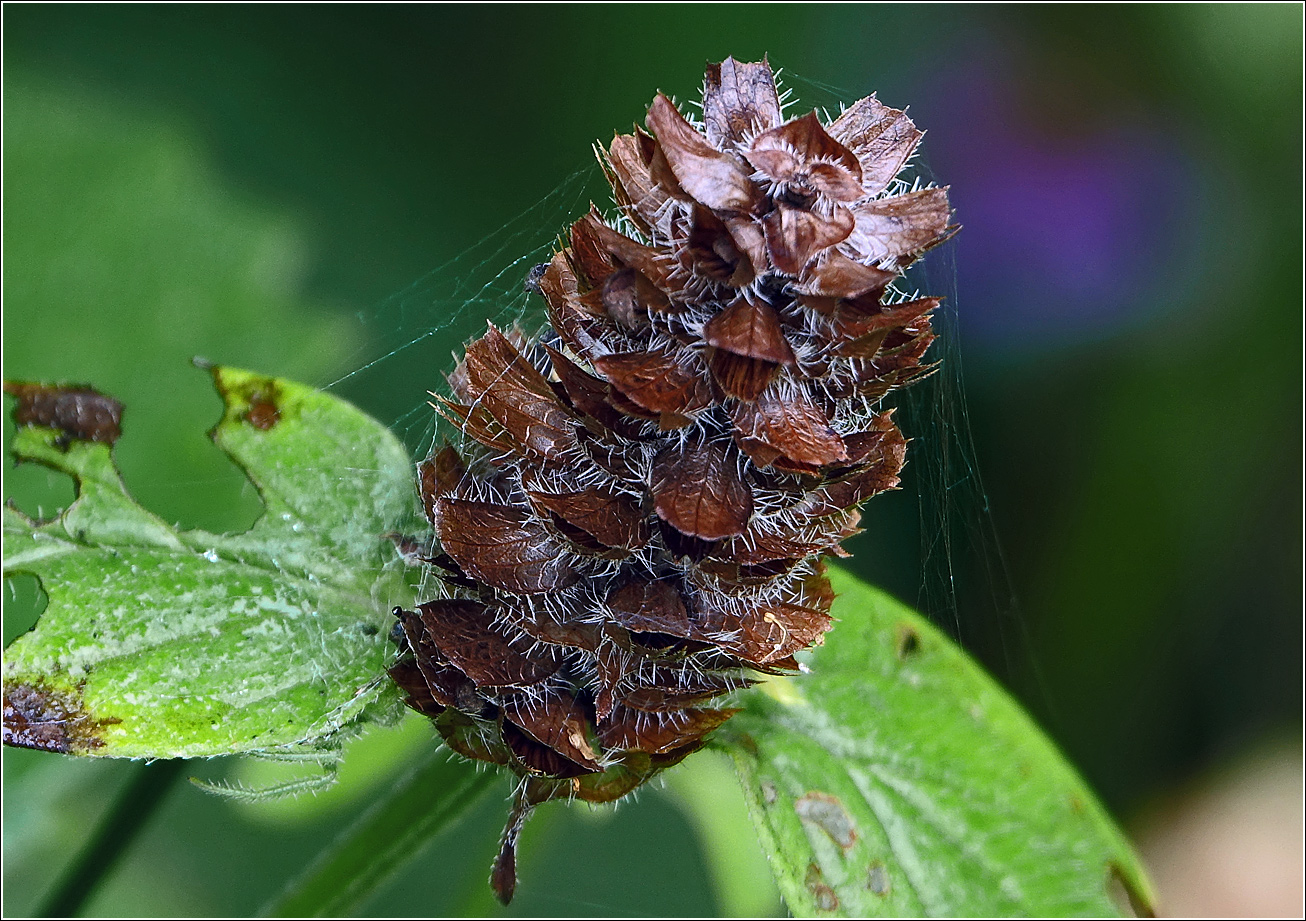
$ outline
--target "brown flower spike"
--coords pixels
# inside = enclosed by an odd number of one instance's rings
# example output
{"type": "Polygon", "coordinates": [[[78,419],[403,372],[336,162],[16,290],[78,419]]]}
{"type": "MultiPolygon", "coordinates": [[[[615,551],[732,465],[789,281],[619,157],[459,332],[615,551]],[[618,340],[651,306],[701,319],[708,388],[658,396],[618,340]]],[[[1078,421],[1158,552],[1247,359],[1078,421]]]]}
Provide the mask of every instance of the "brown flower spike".
{"type": "Polygon", "coordinates": [[[824,639],[833,595],[820,559],[857,531],[859,503],[897,485],[906,443],[880,399],[925,373],[935,297],[904,300],[889,287],[908,265],[953,232],[945,188],[909,189],[896,178],[922,137],[907,115],[868,96],[825,125],[815,112],[786,121],[769,64],[727,61],[707,68],[700,126],[660,94],[649,107],[645,130],[615,137],[601,157],[620,215],[611,222],[592,209],[571,226],[566,244],[530,283],[546,299],[550,325],[534,339],[493,328],[468,346],[438,410],[466,435],[462,446],[442,448],[419,466],[422,499],[440,546],[432,555],[443,589],[415,612],[398,610],[401,656],[390,672],[413,708],[431,717],[451,749],[471,758],[508,766],[523,778],[491,882],[503,902],[513,896],[516,839],[533,806],[557,797],[614,801],[697,749],[734,711],[712,706],[713,699],[751,683],[749,675],[799,671],[793,654],[824,639]]]}

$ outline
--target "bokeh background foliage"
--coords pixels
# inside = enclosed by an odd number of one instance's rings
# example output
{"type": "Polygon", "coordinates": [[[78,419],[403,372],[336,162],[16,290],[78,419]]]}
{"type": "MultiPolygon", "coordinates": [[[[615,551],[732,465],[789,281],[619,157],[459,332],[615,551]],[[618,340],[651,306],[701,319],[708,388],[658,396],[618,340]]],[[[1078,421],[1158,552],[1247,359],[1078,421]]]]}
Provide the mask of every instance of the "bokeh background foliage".
{"type": "MultiPolygon", "coordinates": [[[[1026,703],[1115,811],[1147,837],[1157,814],[1212,771],[1235,770],[1256,752],[1286,752],[1301,773],[1301,9],[1295,5],[1016,9],[856,6],[241,8],[8,6],[4,7],[4,376],[93,382],[128,404],[120,461],[133,493],[168,520],[212,530],[246,527],[259,510],[251,489],[188,419],[217,420],[219,405],[192,355],[325,385],[409,340],[422,341],[334,388],[420,444],[427,431],[415,408],[482,313],[445,327],[459,273],[483,259],[430,273],[543,198],[553,204],[527,219],[530,246],[544,244],[585,191],[567,176],[588,164],[588,143],[640,118],[655,88],[692,98],[705,60],[769,54],[802,99],[853,98],[873,90],[928,129],[924,153],[967,226],[937,268],[958,315],[948,368],[903,409],[916,440],[904,491],[871,503],[854,562],[865,578],[920,606],[975,653],[1026,703]],[[947,420],[970,425],[973,449],[936,437],[947,420]],[[966,403],[955,374],[965,358],[966,403]]],[[[704,914],[779,910],[741,811],[725,765],[706,755],[620,810],[546,809],[526,835],[516,914],[704,914]]],[[[245,914],[254,910],[433,739],[420,720],[355,742],[336,790],[317,798],[263,806],[231,804],[181,784],[88,909],[97,914],[245,914]]],[[[4,752],[5,912],[20,915],[36,906],[134,767],[4,752]]],[[[494,911],[484,881],[503,803],[491,796],[401,873],[367,911],[434,915],[494,911]]],[[[37,468],[5,466],[5,492],[31,513],[69,501],[69,484],[37,468]]],[[[16,581],[4,596],[5,641],[29,627],[40,603],[33,583],[16,581]]],[[[198,777],[269,781],[270,767],[218,760],[192,766],[198,777]]]]}

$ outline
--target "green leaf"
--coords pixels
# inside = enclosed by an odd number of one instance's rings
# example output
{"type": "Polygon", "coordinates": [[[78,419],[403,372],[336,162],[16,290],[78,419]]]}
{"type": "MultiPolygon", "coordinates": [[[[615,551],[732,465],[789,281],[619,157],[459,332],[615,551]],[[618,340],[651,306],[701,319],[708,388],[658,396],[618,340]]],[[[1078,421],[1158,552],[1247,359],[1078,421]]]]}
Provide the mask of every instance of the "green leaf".
{"type": "Polygon", "coordinates": [[[348,916],[392,878],[435,835],[458,820],[487,791],[502,777],[497,771],[482,770],[468,760],[451,756],[448,750],[440,746],[427,753],[414,768],[345,830],[284,892],[261,910],[260,915],[282,917],[348,916]]]}
{"type": "Polygon", "coordinates": [[[1074,770],[1019,706],[936,628],[882,592],[835,571],[837,627],[810,660],[811,674],[767,682],[718,736],[734,757],[755,822],[789,908],[800,916],[909,916],[1114,915],[1130,907],[1147,912],[1155,901],[1144,872],[1126,840],[1074,770]]]}
{"type": "Polygon", "coordinates": [[[384,673],[391,607],[413,602],[399,556],[388,534],[415,526],[417,509],[411,462],[401,444],[384,427],[347,403],[302,385],[229,368],[212,369],[226,408],[212,438],[247,474],[262,498],[265,512],[247,532],[227,535],[173,528],[135,503],[117,473],[108,444],[74,438],[59,429],[27,424],[17,431],[14,456],[44,464],[75,477],[79,496],[57,519],[39,523],[6,506],[4,513],[4,574],[31,573],[39,577],[50,601],[34,630],[18,638],[4,653],[5,741],[80,755],[128,757],[192,757],[298,746],[326,747],[370,706],[379,717],[399,706],[384,673]]]}

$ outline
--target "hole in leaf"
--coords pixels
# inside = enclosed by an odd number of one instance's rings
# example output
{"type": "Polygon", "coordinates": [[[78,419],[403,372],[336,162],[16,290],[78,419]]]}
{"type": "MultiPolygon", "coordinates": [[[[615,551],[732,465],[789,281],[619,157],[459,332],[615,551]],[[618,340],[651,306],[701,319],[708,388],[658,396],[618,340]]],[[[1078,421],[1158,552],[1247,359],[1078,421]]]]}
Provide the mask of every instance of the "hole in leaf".
{"type": "Polygon", "coordinates": [[[32,629],[48,603],[48,598],[37,577],[24,573],[11,574],[4,577],[3,626],[3,643],[6,648],[18,637],[32,629]]]}

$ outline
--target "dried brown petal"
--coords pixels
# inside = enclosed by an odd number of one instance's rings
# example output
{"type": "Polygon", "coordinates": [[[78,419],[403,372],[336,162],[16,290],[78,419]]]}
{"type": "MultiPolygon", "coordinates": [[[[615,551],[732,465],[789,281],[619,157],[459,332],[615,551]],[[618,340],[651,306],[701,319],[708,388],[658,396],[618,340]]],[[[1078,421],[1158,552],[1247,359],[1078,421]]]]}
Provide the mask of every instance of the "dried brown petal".
{"type": "MultiPolygon", "coordinates": [[[[619,703],[627,707],[648,712],[671,712],[691,707],[705,702],[732,690],[749,687],[756,682],[721,673],[687,673],[681,670],[678,675],[688,679],[665,685],[651,681],[638,687],[618,689],[619,703]]],[[[670,671],[657,668],[653,671],[670,671]]]]}
{"type": "Polygon", "coordinates": [[[877,302],[897,274],[877,267],[864,265],[851,259],[834,249],[828,249],[817,261],[808,264],[801,276],[793,285],[794,290],[805,295],[832,298],[860,298],[877,302]]]}
{"type": "Polygon", "coordinates": [[[617,267],[616,262],[603,245],[595,230],[596,226],[604,223],[591,206],[591,211],[573,223],[569,236],[569,245],[566,252],[570,263],[581,282],[590,286],[597,286],[617,267]]]}
{"type": "Polygon", "coordinates": [[[889,332],[908,324],[936,308],[940,302],[940,298],[922,298],[889,307],[882,307],[875,313],[862,313],[848,302],[843,303],[833,326],[836,343],[830,353],[843,356],[869,358],[874,357],[889,332]]]}
{"type": "Polygon", "coordinates": [[[665,96],[658,94],[649,110],[647,124],[657,137],[658,144],[681,187],[696,200],[717,211],[751,211],[760,201],[760,191],[750,180],[747,169],[732,155],[716,149],[688,122],[665,96]]]}
{"type": "MultiPolygon", "coordinates": [[[[592,236],[597,247],[623,265],[635,268],[659,287],[665,289],[670,285],[671,260],[658,250],[633,240],[609,227],[596,212],[590,212],[576,226],[584,225],[586,233],[592,236]]],[[[603,278],[594,278],[591,283],[598,284],[603,278]]]]}
{"type": "Polygon", "coordinates": [[[768,389],[753,402],[739,402],[731,412],[737,439],[744,450],[748,452],[750,444],[759,444],[796,463],[820,467],[831,465],[848,459],[841,437],[831,428],[828,417],[808,396],[806,391],[798,391],[783,399],[774,389],[768,389]]]}
{"type": "Polygon", "coordinates": [[[618,205],[634,220],[646,236],[653,236],[655,230],[662,230],[665,223],[666,203],[670,197],[669,193],[656,183],[646,161],[641,157],[638,140],[632,135],[615,135],[603,161],[618,205]]]}
{"type": "Polygon", "coordinates": [[[786,149],[773,147],[749,150],[744,153],[745,158],[756,169],[763,173],[774,182],[785,183],[800,180],[805,163],[795,154],[786,149]]]}
{"type": "Polygon", "coordinates": [[[575,583],[580,577],[569,561],[565,545],[526,509],[477,501],[443,498],[436,502],[436,531],[443,548],[467,574],[496,587],[522,595],[558,590],[575,583]]]}
{"type": "MultiPolygon", "coordinates": [[[[475,685],[463,672],[452,665],[439,649],[417,613],[400,610],[396,612],[414,661],[432,699],[442,707],[453,707],[473,713],[479,712],[485,702],[476,691],[475,685]]],[[[473,616],[480,615],[478,610],[473,616]]]]}
{"type": "Polygon", "coordinates": [[[740,476],[736,458],[719,444],[686,442],[665,449],[656,456],[652,468],[652,491],[657,515],[685,535],[707,540],[714,540],[740,534],[746,529],[753,507],[752,491],[740,476]]]}
{"type": "Polygon", "coordinates": [[[827,133],[815,111],[759,134],[752,142],[751,151],[778,149],[793,151],[805,165],[821,161],[836,163],[853,175],[860,184],[862,167],[856,156],[846,147],[827,133]]]}
{"type": "Polygon", "coordinates": [[[601,320],[584,309],[575,274],[564,250],[555,256],[539,282],[548,306],[548,316],[552,327],[576,354],[587,360],[608,350],[601,344],[611,330],[610,321],[605,318],[601,320]]]}
{"type": "Polygon", "coordinates": [[[945,187],[920,190],[891,198],[861,202],[852,206],[857,223],[847,238],[847,245],[858,259],[866,263],[881,263],[907,255],[913,256],[945,238],[951,214],[945,187]]]}
{"type": "Polygon", "coordinates": [[[821,642],[834,621],[828,613],[793,604],[777,602],[752,609],[739,619],[740,631],[738,637],[722,644],[724,648],[731,649],[748,661],[764,664],[788,657],[797,651],[821,642]]]}
{"type": "Polygon", "coordinates": [[[583,622],[578,620],[564,621],[557,620],[544,606],[530,608],[508,609],[499,608],[498,613],[514,627],[532,639],[551,645],[594,653],[601,641],[601,629],[598,624],[583,622]]]}
{"type": "Polygon", "coordinates": [[[453,496],[466,474],[466,468],[457,450],[445,444],[438,452],[418,465],[419,477],[419,489],[427,519],[434,521],[434,501],[442,496],[453,496]]]}
{"type": "Polygon", "coordinates": [[[608,355],[594,359],[594,366],[611,384],[639,406],[654,413],[684,413],[704,408],[711,404],[711,396],[701,360],[690,351],[682,349],[674,353],[663,350],[608,355]]]}
{"type": "Polygon", "coordinates": [[[528,489],[527,493],[533,502],[557,515],[567,522],[595,538],[602,546],[632,550],[644,546],[649,538],[648,522],[637,501],[631,496],[606,487],[598,486],[562,493],[528,489]]]}
{"type": "Polygon", "coordinates": [[[862,167],[862,183],[867,195],[877,194],[889,185],[915,149],[923,134],[902,111],[885,106],[872,95],[856,102],[842,113],[828,128],[828,133],[852,151],[858,158],[862,167]]]}
{"type": "Polygon", "coordinates": [[[506,695],[498,699],[504,718],[523,730],[537,742],[553,750],[575,764],[589,771],[601,770],[596,753],[587,736],[588,717],[571,694],[561,690],[550,690],[540,697],[523,694],[506,695]]]}
{"type": "Polygon", "coordinates": [[[636,710],[618,705],[606,719],[600,720],[598,730],[600,742],[609,749],[655,753],[666,753],[701,739],[732,716],[737,710],[688,709],[673,713],[652,713],[636,710]]]}
{"type": "Polygon", "coordinates": [[[633,485],[642,485],[646,477],[638,447],[607,439],[597,437],[587,432],[582,432],[580,438],[582,449],[586,458],[591,461],[599,468],[617,479],[633,485]]]}
{"type": "Polygon", "coordinates": [[[471,407],[456,403],[440,397],[435,405],[437,412],[462,432],[482,445],[502,454],[520,454],[523,450],[519,442],[510,436],[496,420],[481,406],[471,407]]]}
{"type": "Polygon", "coordinates": [[[699,638],[679,590],[671,581],[637,578],[610,592],[606,603],[616,621],[629,630],[640,632],[653,631],[686,638],[699,638]]]}
{"type": "MultiPolygon", "coordinates": [[[[702,206],[695,206],[692,225],[681,252],[682,262],[697,275],[711,279],[717,283],[737,288],[747,286],[758,274],[751,256],[740,247],[730,229],[713,211],[702,206]]],[[[761,238],[760,229],[754,237],[745,239],[754,247],[761,238]]],[[[754,225],[749,221],[736,223],[741,232],[754,225]]]]}
{"type": "Polygon", "coordinates": [[[860,183],[852,173],[840,166],[823,162],[809,165],[805,182],[816,191],[834,200],[846,202],[856,201],[865,195],[860,183]]]}
{"type": "Polygon", "coordinates": [[[703,330],[703,338],[710,345],[734,354],[778,364],[792,365],[795,361],[793,350],[785,336],[775,309],[762,301],[741,297],[706,324],[703,330]]]}
{"type": "Polygon", "coordinates": [[[797,560],[828,551],[855,531],[855,520],[848,513],[811,519],[801,516],[794,516],[778,525],[774,522],[754,521],[748,530],[728,543],[725,548],[714,555],[719,559],[750,565],[786,560],[797,560]]]}
{"type": "Polygon", "coordinates": [[[466,357],[469,390],[476,404],[492,415],[516,441],[529,451],[547,458],[554,458],[575,445],[575,418],[561,402],[543,375],[520,354],[498,329],[490,325],[488,334],[467,346],[466,357]]]}
{"type": "Polygon", "coordinates": [[[500,723],[500,732],[511,753],[513,762],[521,772],[529,776],[553,779],[565,779],[593,773],[594,771],[570,759],[551,747],[539,742],[510,721],[505,720],[500,723]]]}
{"type": "Polygon", "coordinates": [[[417,664],[412,659],[402,659],[387,669],[387,673],[405,695],[404,704],[425,716],[433,717],[438,716],[445,710],[445,706],[435,700],[417,664]]]}
{"type": "Polygon", "coordinates": [[[481,688],[523,688],[535,685],[553,675],[562,664],[562,656],[554,647],[522,644],[526,652],[511,644],[508,637],[491,624],[485,605],[470,600],[438,600],[419,605],[421,621],[428,635],[446,659],[481,688]]]}
{"type": "Polygon", "coordinates": [[[769,257],[772,263],[779,271],[795,276],[800,275],[815,256],[849,237],[854,230],[854,216],[845,207],[836,205],[828,217],[809,211],[781,205],[763,219],[769,257]]]}
{"type": "Polygon", "coordinates": [[[819,570],[781,582],[779,597],[770,591],[764,597],[742,598],[706,591],[697,595],[696,614],[706,626],[722,632],[721,647],[749,661],[762,664],[786,658],[796,651],[818,642],[833,623],[828,611],[833,598],[828,580],[819,570]]]}
{"type": "Polygon", "coordinates": [[[900,482],[897,474],[901,469],[905,455],[905,443],[899,435],[897,450],[887,454],[884,458],[871,466],[825,486],[817,493],[824,505],[814,505],[814,511],[827,514],[850,508],[882,492],[897,488],[900,482]]]}
{"type": "Polygon", "coordinates": [[[727,395],[745,401],[756,399],[778,376],[780,366],[773,362],[747,357],[723,350],[714,350],[709,359],[709,369],[714,380],[727,395]]]}
{"type": "Polygon", "coordinates": [[[743,63],[728,57],[722,63],[707,65],[703,98],[704,124],[708,142],[719,149],[740,143],[760,131],[774,127],[782,121],[781,108],[770,65],[765,59],[759,63],[743,63]]]}
{"type": "Polygon", "coordinates": [[[601,287],[601,300],[609,315],[622,327],[629,330],[641,330],[650,326],[650,312],[667,312],[671,306],[668,297],[637,269],[626,267],[608,276],[601,287]]]}

